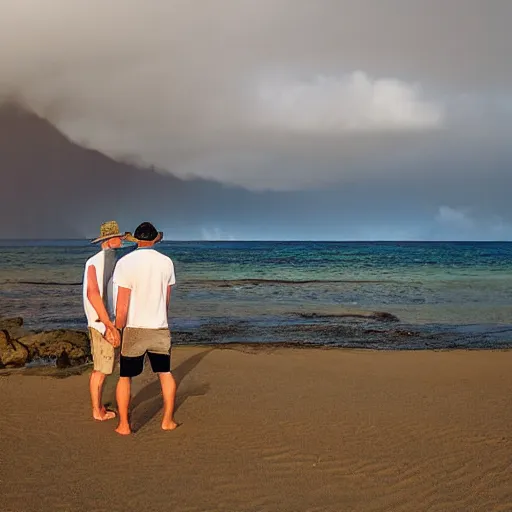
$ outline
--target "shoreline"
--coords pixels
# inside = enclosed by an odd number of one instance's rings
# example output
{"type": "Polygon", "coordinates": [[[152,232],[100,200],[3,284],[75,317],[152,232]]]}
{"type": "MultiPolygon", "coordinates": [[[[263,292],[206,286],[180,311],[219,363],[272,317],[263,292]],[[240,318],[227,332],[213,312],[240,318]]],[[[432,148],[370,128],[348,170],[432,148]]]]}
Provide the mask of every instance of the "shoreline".
{"type": "MultiPolygon", "coordinates": [[[[317,345],[313,344],[309,345],[290,342],[261,343],[245,342],[233,342],[235,343],[215,344],[177,344],[172,347],[172,354],[200,349],[207,351],[219,351],[230,350],[246,354],[265,354],[269,355],[277,351],[306,351],[321,352],[328,351],[359,354],[385,354],[408,353],[491,353],[501,352],[505,353],[512,352],[512,347],[492,348],[466,348],[462,347],[452,348],[433,348],[387,349],[317,345]]],[[[54,364],[39,364],[21,367],[0,368],[0,378],[11,376],[21,376],[44,377],[65,378],[82,375],[92,369],[93,365],[92,360],[83,364],[63,368],[59,368],[54,364]]]]}
{"type": "MultiPolygon", "coordinates": [[[[315,311],[278,312],[274,315],[262,314],[257,317],[243,317],[238,310],[234,316],[210,316],[186,318],[177,315],[171,319],[171,332],[175,345],[213,345],[220,346],[232,343],[257,344],[281,344],[313,346],[333,346],[343,348],[369,348],[399,350],[454,348],[468,349],[512,348],[512,324],[499,321],[490,323],[452,324],[440,322],[422,322],[413,323],[400,319],[392,308],[387,311],[340,308],[335,314],[333,310],[315,311]]],[[[35,333],[64,330],[86,333],[83,323],[56,322],[42,325],[28,320],[23,329],[35,333]]]]}

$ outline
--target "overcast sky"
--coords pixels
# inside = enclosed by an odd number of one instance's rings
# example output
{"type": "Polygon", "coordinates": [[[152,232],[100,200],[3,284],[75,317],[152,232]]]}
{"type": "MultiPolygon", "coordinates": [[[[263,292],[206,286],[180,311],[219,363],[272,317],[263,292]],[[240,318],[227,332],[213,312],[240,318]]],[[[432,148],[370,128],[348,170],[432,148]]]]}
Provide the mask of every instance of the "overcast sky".
{"type": "MultiPolygon", "coordinates": [[[[183,177],[200,176],[259,190],[307,190],[318,201],[324,192],[354,190],[365,210],[364,222],[336,236],[358,238],[512,238],[512,151],[510,142],[512,130],[512,0],[219,0],[51,0],[0,0],[0,95],[21,98],[37,112],[49,118],[74,140],[124,159],[151,164],[183,177]]],[[[206,234],[225,233],[214,222],[206,234]]]]}

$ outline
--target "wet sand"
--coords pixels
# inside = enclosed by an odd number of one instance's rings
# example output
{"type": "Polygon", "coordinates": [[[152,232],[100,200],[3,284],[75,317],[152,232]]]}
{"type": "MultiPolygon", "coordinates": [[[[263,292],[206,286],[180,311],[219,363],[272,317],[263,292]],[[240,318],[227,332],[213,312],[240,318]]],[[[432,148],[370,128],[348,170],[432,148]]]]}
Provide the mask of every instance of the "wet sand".
{"type": "MultiPolygon", "coordinates": [[[[160,403],[158,383],[147,373],[135,380],[132,419],[136,433],[127,439],[114,433],[115,423],[94,423],[89,417],[88,372],[59,379],[25,371],[0,376],[1,413],[0,418],[0,507],[2,511],[294,511],[512,511],[510,475],[512,460],[512,351],[387,352],[280,348],[256,350],[241,346],[232,349],[176,347],[173,351],[174,374],[179,382],[176,418],[182,425],[174,432],[160,431],[160,403]]],[[[107,393],[111,398],[115,379],[109,380],[107,393]]]]}

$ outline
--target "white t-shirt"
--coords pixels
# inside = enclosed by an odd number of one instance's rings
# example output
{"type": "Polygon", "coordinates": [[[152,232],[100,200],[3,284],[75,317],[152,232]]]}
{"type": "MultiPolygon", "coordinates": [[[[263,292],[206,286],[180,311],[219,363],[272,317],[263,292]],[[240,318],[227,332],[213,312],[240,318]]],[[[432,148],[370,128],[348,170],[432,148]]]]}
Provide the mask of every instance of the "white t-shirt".
{"type": "Polygon", "coordinates": [[[151,248],[139,248],[120,259],[116,266],[113,279],[115,287],[127,288],[131,290],[129,308],[126,327],[157,329],[168,327],[167,306],[167,286],[175,284],[174,264],[170,258],[151,248]]]}
{"type": "Polygon", "coordinates": [[[115,264],[115,256],[112,250],[103,250],[86,261],[85,270],[83,281],[83,297],[84,309],[88,322],[88,326],[93,328],[105,335],[106,328],[104,324],[98,320],[98,315],[87,296],[88,276],[88,269],[91,265],[95,267],[99,291],[102,298],[106,289],[107,296],[104,301],[108,314],[112,320],[114,313],[114,304],[113,300],[114,296],[112,276],[113,266],[115,264]],[[111,275],[104,275],[106,259],[109,259],[114,258],[112,261],[107,262],[107,266],[112,270],[106,270],[111,275]],[[106,283],[104,281],[105,277],[106,283]]]}

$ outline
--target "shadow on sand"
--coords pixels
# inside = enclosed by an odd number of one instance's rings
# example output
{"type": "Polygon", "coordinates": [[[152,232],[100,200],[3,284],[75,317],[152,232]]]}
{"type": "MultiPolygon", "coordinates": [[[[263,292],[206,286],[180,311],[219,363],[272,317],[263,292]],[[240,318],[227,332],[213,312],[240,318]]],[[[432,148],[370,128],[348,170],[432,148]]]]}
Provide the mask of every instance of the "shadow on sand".
{"type": "MultiPolygon", "coordinates": [[[[151,421],[161,410],[163,406],[160,384],[158,378],[144,387],[133,397],[131,405],[131,417],[132,431],[135,433],[139,431],[151,421]]],[[[188,387],[181,392],[180,385],[183,380],[189,373],[193,371],[203,358],[207,356],[215,348],[211,348],[203,351],[190,357],[184,361],[175,369],[172,372],[177,384],[177,391],[175,407],[176,412],[189,396],[204,396],[208,391],[210,386],[206,383],[195,386],[188,387]]]]}

